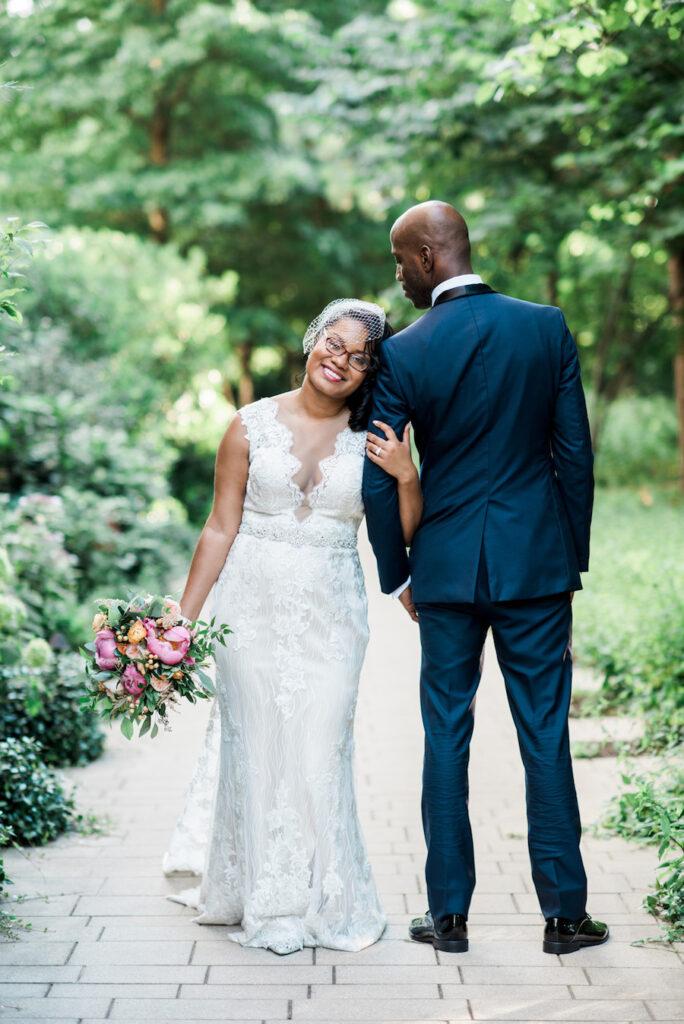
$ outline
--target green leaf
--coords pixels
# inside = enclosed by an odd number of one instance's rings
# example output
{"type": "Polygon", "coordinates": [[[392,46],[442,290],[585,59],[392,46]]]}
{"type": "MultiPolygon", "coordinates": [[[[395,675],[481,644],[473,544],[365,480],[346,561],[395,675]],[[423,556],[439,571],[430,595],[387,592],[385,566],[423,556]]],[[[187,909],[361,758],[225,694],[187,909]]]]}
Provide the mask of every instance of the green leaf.
{"type": "Polygon", "coordinates": [[[126,738],[130,740],[133,736],[134,732],[134,728],[132,720],[128,716],[124,715],[121,720],[121,732],[126,738]]]}
{"type": "Polygon", "coordinates": [[[145,717],[139,732],[140,737],[146,734],[150,730],[152,722],[151,719],[151,715],[147,714],[145,717]]]}
{"type": "Polygon", "coordinates": [[[158,727],[157,723],[155,723],[151,730],[150,734],[151,738],[155,738],[158,732],[158,727]]]}

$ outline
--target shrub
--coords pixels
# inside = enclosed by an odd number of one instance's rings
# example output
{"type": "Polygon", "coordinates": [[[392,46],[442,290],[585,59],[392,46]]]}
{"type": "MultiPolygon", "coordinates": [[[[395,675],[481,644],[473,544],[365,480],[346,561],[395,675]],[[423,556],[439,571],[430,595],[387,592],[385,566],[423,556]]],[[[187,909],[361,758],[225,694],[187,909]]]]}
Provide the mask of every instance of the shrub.
{"type": "Polygon", "coordinates": [[[656,776],[648,777],[636,774],[622,776],[623,782],[631,787],[613,798],[603,822],[608,830],[625,838],[658,845],[659,866],[656,870],[656,885],[643,901],[647,910],[663,922],[665,938],[671,941],[681,941],[684,937],[684,798],[684,770],[675,764],[669,768],[664,764],[656,776]]]}
{"type": "MultiPolygon", "coordinates": [[[[5,871],[3,859],[0,855],[0,935],[6,939],[18,939],[17,929],[30,930],[31,925],[23,922],[15,915],[7,912],[2,905],[9,895],[7,887],[12,884],[5,871]]],[[[14,834],[11,828],[0,822],[0,848],[10,845],[14,843],[14,834]]]]}
{"type": "MultiPolygon", "coordinates": [[[[0,821],[0,848],[10,845],[13,840],[13,830],[7,825],[0,821]]],[[[3,858],[0,856],[0,898],[4,898],[7,894],[7,885],[12,884],[5,871],[3,858]]]]}
{"type": "Polygon", "coordinates": [[[34,668],[24,664],[0,670],[0,740],[28,736],[41,744],[43,762],[54,767],[85,765],[99,757],[104,747],[104,737],[97,716],[82,707],[80,702],[83,695],[83,662],[80,654],[68,653],[57,657],[54,667],[34,668]]]}
{"type": "Polygon", "coordinates": [[[660,395],[647,396],[627,395],[614,400],[607,411],[599,438],[596,462],[596,477],[599,484],[610,486],[629,486],[656,481],[676,480],[678,473],[678,432],[675,406],[670,396],[660,395]]]}
{"type": "MultiPolygon", "coordinates": [[[[60,644],[77,644],[87,624],[87,615],[79,612],[77,600],[78,568],[76,556],[66,551],[64,536],[59,527],[64,517],[63,505],[60,497],[41,494],[26,495],[13,504],[8,495],[0,494],[0,541],[4,546],[12,568],[12,581],[7,583],[28,611],[24,628],[48,640],[56,634],[61,634],[60,644]]],[[[4,601],[9,595],[2,595],[4,601]]]]}
{"type": "Polygon", "coordinates": [[[21,739],[11,738],[0,741],[0,820],[13,831],[17,842],[24,844],[41,845],[55,838],[69,828],[74,816],[74,794],[66,795],[56,774],[44,765],[41,759],[41,747],[35,740],[26,737],[21,739]]]}
{"type": "Polygon", "coordinates": [[[594,698],[583,702],[588,711],[621,711],[645,716],[645,749],[662,749],[680,743],[684,726],[684,582],[681,567],[684,563],[684,519],[681,499],[654,489],[642,495],[629,491],[598,492],[593,527],[591,571],[586,581],[586,590],[578,594],[574,604],[576,650],[580,660],[595,665],[603,676],[603,685],[594,698]]]}

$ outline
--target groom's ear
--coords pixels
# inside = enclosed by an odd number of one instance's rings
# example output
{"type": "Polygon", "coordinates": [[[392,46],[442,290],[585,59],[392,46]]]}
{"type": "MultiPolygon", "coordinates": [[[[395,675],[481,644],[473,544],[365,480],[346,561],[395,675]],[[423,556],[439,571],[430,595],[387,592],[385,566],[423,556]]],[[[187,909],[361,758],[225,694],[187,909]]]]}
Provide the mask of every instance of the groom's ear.
{"type": "Polygon", "coordinates": [[[426,273],[430,273],[433,267],[434,261],[433,253],[428,245],[422,245],[419,252],[419,258],[422,270],[426,273]]]}

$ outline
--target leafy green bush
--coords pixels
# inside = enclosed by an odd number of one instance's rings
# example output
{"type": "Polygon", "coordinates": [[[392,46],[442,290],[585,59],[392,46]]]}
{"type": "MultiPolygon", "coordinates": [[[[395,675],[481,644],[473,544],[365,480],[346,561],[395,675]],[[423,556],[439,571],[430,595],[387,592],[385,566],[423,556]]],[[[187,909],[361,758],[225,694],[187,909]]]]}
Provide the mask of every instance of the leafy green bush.
{"type": "Polygon", "coordinates": [[[650,484],[656,481],[676,481],[678,474],[678,429],[675,405],[669,395],[642,396],[638,395],[626,395],[615,400],[608,409],[600,433],[595,467],[597,483],[607,486],[633,486],[637,484],[650,484]]]}
{"type": "MultiPolygon", "coordinates": [[[[30,930],[31,925],[25,923],[15,915],[6,911],[2,905],[9,895],[7,887],[13,884],[6,874],[2,856],[0,856],[0,935],[6,939],[18,939],[18,929],[30,930]]],[[[0,822],[0,848],[14,844],[14,834],[12,828],[0,822]]]]}
{"type": "MultiPolygon", "coordinates": [[[[14,568],[13,589],[29,611],[27,619],[32,631],[53,642],[56,647],[76,646],[90,629],[93,599],[132,587],[154,590],[167,590],[169,578],[180,576],[186,568],[192,551],[194,532],[186,525],[184,513],[179,503],[168,497],[150,503],[134,492],[124,495],[103,497],[89,490],[66,486],[59,495],[30,493],[11,503],[8,495],[0,495],[0,543],[4,543],[14,568]]],[[[0,606],[0,631],[3,610],[0,606]]]]}
{"type": "Polygon", "coordinates": [[[684,508],[681,498],[655,489],[641,496],[631,491],[598,491],[594,519],[590,573],[585,579],[586,589],[578,594],[573,605],[575,620],[575,649],[580,661],[592,663],[603,675],[603,685],[596,695],[583,703],[587,710],[627,712],[645,717],[645,749],[661,749],[679,744],[684,730],[684,508]]]}
{"type": "MultiPolygon", "coordinates": [[[[78,569],[76,556],[68,552],[64,545],[64,536],[59,527],[64,517],[62,501],[59,497],[42,494],[30,494],[12,503],[9,495],[0,494],[0,542],[4,547],[12,568],[12,579],[5,584],[8,591],[4,596],[5,601],[12,592],[19,598],[26,608],[24,636],[37,635],[49,640],[56,634],[62,634],[61,644],[72,643],[75,647],[87,624],[87,613],[79,611],[77,596],[78,569]]],[[[9,640],[20,640],[15,627],[9,640]]]]}
{"type": "MultiPolygon", "coordinates": [[[[13,839],[14,834],[12,828],[0,821],[0,848],[10,845],[13,839]]],[[[0,857],[0,898],[6,897],[7,891],[6,887],[12,883],[6,874],[2,857],[0,857]]]]}
{"type": "Polygon", "coordinates": [[[26,736],[40,742],[43,762],[54,767],[85,765],[99,757],[104,747],[104,737],[97,716],[80,706],[83,695],[83,663],[80,654],[66,653],[57,658],[53,667],[33,668],[23,664],[0,670],[0,740],[26,736]]]}
{"type": "Polygon", "coordinates": [[[684,774],[680,764],[674,764],[668,768],[665,764],[660,768],[657,775],[649,778],[638,774],[624,774],[622,778],[625,785],[632,787],[613,798],[603,822],[608,830],[625,838],[658,845],[658,864],[655,888],[645,899],[645,905],[649,912],[662,921],[664,926],[664,937],[671,941],[681,941],[684,937],[684,774]]]}
{"type": "Polygon", "coordinates": [[[26,737],[21,739],[11,738],[0,741],[0,820],[13,830],[17,842],[24,844],[41,845],[55,838],[69,828],[74,818],[74,795],[66,795],[56,774],[43,764],[40,744],[33,739],[26,737]]]}

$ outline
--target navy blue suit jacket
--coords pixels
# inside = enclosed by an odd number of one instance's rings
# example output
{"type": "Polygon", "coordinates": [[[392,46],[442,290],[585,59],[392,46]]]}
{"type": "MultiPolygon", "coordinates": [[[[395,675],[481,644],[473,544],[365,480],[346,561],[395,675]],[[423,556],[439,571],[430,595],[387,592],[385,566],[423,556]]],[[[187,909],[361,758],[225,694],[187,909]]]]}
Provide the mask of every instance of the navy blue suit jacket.
{"type": "Polygon", "coordinates": [[[463,295],[435,306],[413,324],[383,343],[371,419],[387,422],[399,436],[410,419],[420,457],[424,513],[407,557],[399,516],[396,480],[366,458],[363,491],[370,539],[376,556],[382,590],[390,594],[411,575],[414,602],[473,602],[481,550],[485,552],[491,597],[495,601],[526,599],[582,588],[579,573],[588,569],[590,527],[594,488],[591,440],[576,346],[560,309],[526,302],[474,286],[465,286],[463,295]]]}

